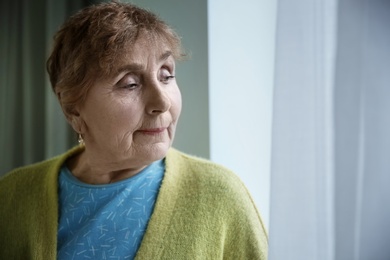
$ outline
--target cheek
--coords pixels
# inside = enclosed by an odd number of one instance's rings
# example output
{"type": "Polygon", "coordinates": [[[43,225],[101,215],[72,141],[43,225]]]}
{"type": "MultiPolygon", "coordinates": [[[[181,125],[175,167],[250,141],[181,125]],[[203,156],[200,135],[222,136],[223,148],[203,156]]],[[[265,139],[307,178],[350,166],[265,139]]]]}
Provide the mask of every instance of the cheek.
{"type": "Polygon", "coordinates": [[[128,132],[133,130],[139,122],[139,109],[133,102],[129,102],[114,100],[107,99],[90,105],[86,111],[84,119],[86,123],[89,127],[91,131],[96,132],[109,132],[112,134],[123,134],[123,132],[128,132]]]}

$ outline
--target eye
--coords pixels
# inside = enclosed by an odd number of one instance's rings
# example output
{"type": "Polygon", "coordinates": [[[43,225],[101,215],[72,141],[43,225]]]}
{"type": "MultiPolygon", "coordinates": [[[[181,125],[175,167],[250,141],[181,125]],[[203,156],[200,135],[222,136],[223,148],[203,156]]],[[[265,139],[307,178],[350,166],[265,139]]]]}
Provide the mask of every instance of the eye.
{"type": "Polygon", "coordinates": [[[167,84],[172,80],[176,77],[175,76],[171,74],[171,72],[166,68],[162,68],[159,72],[159,81],[165,84],[167,84]]]}
{"type": "Polygon", "coordinates": [[[136,88],[140,86],[139,80],[137,76],[131,75],[126,75],[116,84],[119,88],[123,89],[127,89],[131,90],[136,88]]]}
{"type": "Polygon", "coordinates": [[[128,84],[122,87],[122,88],[129,89],[134,89],[138,87],[138,84],[134,83],[130,84],[128,84]]]}

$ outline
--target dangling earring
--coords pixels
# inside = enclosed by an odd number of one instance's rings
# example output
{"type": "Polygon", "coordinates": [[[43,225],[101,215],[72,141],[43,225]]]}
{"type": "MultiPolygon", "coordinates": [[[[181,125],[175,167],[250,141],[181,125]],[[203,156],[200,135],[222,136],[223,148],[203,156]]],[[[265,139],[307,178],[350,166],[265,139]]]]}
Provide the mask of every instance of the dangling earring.
{"type": "Polygon", "coordinates": [[[78,141],[79,145],[85,145],[84,141],[81,134],[79,132],[78,137],[78,141]]]}

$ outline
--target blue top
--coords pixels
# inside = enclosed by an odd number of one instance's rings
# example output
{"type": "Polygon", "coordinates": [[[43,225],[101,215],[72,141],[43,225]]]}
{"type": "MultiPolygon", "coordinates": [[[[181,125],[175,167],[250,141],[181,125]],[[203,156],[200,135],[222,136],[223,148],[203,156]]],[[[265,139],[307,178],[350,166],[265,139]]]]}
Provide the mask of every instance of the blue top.
{"type": "Polygon", "coordinates": [[[84,183],[75,178],[65,165],[61,169],[59,179],[59,203],[58,254],[57,259],[133,259],[140,245],[152,213],[164,173],[165,167],[164,161],[160,160],[151,164],[133,177],[112,184],[98,185],[92,185],[84,183]]]}

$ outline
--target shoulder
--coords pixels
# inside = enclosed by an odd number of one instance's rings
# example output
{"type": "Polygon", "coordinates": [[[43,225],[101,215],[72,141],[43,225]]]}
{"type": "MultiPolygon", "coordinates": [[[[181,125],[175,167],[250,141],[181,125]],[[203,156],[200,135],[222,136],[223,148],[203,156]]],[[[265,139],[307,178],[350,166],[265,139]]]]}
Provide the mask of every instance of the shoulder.
{"type": "Polygon", "coordinates": [[[174,165],[181,168],[184,170],[196,175],[198,175],[197,177],[207,176],[207,178],[211,177],[212,178],[228,177],[237,180],[238,178],[233,172],[224,166],[221,165],[204,158],[199,157],[192,155],[187,154],[172,148],[169,151],[166,158],[168,167],[174,165]]]}
{"type": "Polygon", "coordinates": [[[7,173],[0,178],[0,182],[4,182],[25,179],[23,178],[28,178],[26,179],[37,177],[36,174],[41,174],[48,171],[53,170],[51,169],[62,165],[68,158],[81,151],[83,148],[78,147],[74,147],[63,154],[53,157],[43,161],[28,165],[17,168],[7,173]]]}
{"type": "Polygon", "coordinates": [[[171,167],[180,172],[180,178],[184,178],[188,181],[201,182],[206,182],[211,185],[220,186],[242,186],[242,183],[239,177],[232,171],[224,166],[213,162],[207,159],[187,154],[174,149],[171,149],[168,154],[166,160],[167,170],[170,170],[171,167]]]}
{"type": "Polygon", "coordinates": [[[247,210],[258,213],[254,203],[247,189],[239,177],[232,171],[224,166],[213,162],[209,160],[186,154],[171,148],[167,156],[166,161],[167,172],[171,175],[175,176],[175,182],[184,189],[186,194],[192,194],[191,196],[201,200],[206,199],[213,201],[220,206],[225,206],[230,205],[235,210],[247,210]]]}
{"type": "Polygon", "coordinates": [[[46,179],[56,161],[59,159],[53,157],[52,159],[41,162],[18,168],[17,168],[6,174],[0,179],[0,198],[7,198],[7,202],[12,200],[10,199],[16,196],[20,196],[24,197],[31,193],[34,190],[40,189],[44,182],[43,180],[46,179]]]}
{"type": "Polygon", "coordinates": [[[21,181],[24,179],[28,180],[28,179],[36,177],[35,174],[44,172],[51,168],[51,167],[55,161],[59,158],[55,157],[50,159],[32,164],[25,166],[17,168],[7,173],[0,179],[0,183],[8,182],[13,181],[21,181]]]}
{"type": "Polygon", "coordinates": [[[79,151],[79,148],[74,148],[61,155],[48,159],[44,161],[21,167],[15,169],[7,173],[0,178],[0,197],[6,194],[15,194],[15,189],[22,191],[23,190],[30,190],[35,188],[39,188],[46,183],[51,180],[56,180],[57,176],[54,176],[59,170],[64,161],[75,153],[79,151]]]}

